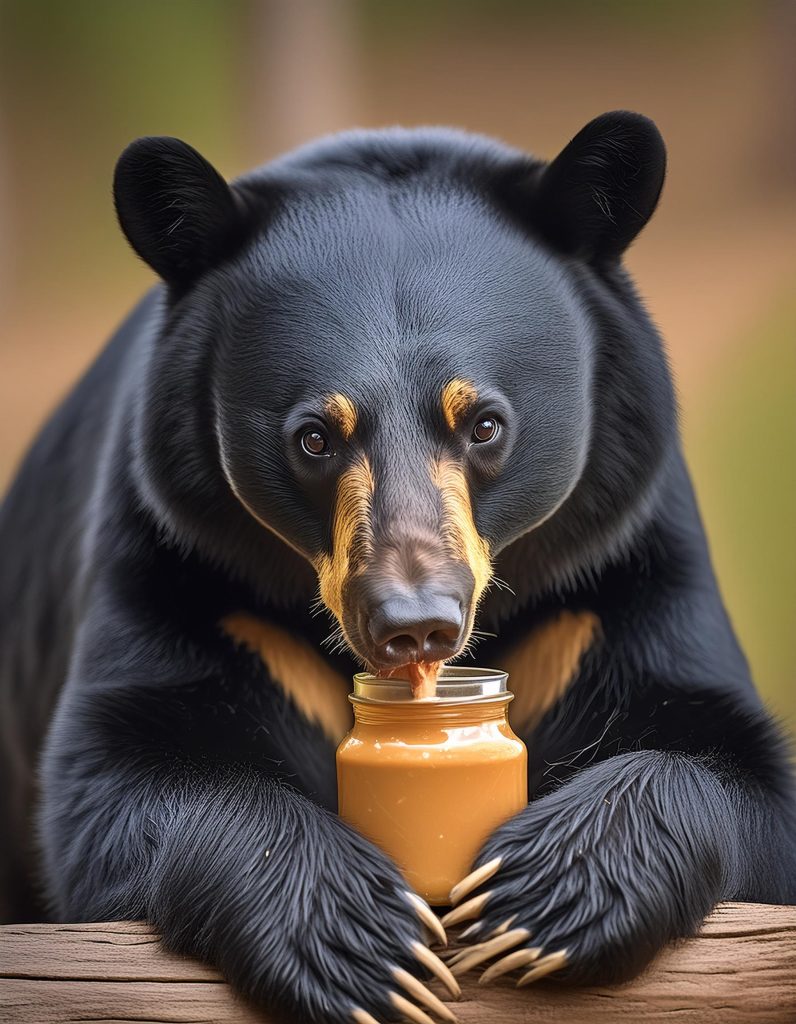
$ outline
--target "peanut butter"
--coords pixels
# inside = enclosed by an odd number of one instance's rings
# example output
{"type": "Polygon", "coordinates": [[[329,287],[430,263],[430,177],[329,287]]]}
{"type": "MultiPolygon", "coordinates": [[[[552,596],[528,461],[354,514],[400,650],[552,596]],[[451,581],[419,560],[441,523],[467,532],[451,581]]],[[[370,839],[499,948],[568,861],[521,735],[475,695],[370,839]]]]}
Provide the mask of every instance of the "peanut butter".
{"type": "Polygon", "coordinates": [[[381,673],[382,678],[405,678],[409,683],[412,697],[416,699],[424,699],[436,696],[436,683],[440,667],[442,663],[438,662],[415,662],[381,673]]]}
{"type": "Polygon", "coordinates": [[[441,668],[435,698],[414,699],[410,680],[380,679],[362,673],[355,678],[354,707],[355,725],[337,750],[339,814],[392,857],[404,873],[410,887],[433,905],[446,905],[451,888],[467,874],[484,840],[498,826],[527,804],[527,756],[525,746],[512,731],[507,720],[507,708],[512,696],[505,688],[506,675],[495,670],[441,668]]]}

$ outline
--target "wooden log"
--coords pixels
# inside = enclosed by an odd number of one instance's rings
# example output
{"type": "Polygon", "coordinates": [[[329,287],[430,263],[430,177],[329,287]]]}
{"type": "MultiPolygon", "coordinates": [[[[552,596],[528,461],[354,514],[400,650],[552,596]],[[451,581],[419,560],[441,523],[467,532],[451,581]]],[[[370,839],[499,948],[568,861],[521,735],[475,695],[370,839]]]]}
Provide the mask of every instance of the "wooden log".
{"type": "MultiPolygon", "coordinates": [[[[452,1006],[463,1024],[616,1024],[642,1021],[646,1024],[789,1024],[796,1022],[796,907],[728,903],[719,907],[696,938],[665,950],[642,976],[623,986],[569,990],[550,981],[517,991],[508,980],[481,989],[476,983],[477,973],[463,980],[463,998],[452,1006]]],[[[236,997],[216,971],[194,960],[163,951],[155,934],[142,922],[73,925],[13,925],[0,928],[0,1023],[5,1024],[117,1024],[134,1020],[140,1024],[267,1024],[268,1018],[236,997]]]]}

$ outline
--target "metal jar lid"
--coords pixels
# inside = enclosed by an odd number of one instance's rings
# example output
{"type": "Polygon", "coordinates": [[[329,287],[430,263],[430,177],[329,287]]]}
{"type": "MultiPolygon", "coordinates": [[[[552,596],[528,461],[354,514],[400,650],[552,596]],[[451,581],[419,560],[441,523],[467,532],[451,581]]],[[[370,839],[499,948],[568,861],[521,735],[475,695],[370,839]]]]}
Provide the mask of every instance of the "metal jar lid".
{"type": "Polygon", "coordinates": [[[486,701],[498,699],[512,699],[513,695],[507,690],[508,673],[496,669],[449,666],[442,666],[438,674],[435,697],[413,698],[409,680],[400,678],[384,678],[363,672],[354,675],[354,689],[351,699],[355,702],[360,701],[371,703],[403,702],[418,704],[436,704],[486,701]]]}

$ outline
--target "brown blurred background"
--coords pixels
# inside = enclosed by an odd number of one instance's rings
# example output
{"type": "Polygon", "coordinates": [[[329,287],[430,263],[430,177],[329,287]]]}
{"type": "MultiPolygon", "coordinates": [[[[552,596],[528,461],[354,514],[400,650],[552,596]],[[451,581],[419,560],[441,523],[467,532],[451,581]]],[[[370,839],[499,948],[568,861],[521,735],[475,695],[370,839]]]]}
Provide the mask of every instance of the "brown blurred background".
{"type": "Polygon", "coordinates": [[[127,142],[142,134],[173,134],[188,140],[231,177],[314,135],[357,125],[445,123],[491,134],[549,158],[593,115],[622,106],[655,118],[669,145],[669,176],[660,210],[628,259],[667,342],[680,393],[685,440],[723,591],[760,687],[773,709],[796,723],[796,413],[796,44],[796,6],[790,2],[721,0],[289,0],[0,0],[0,489],[38,426],[153,277],[129,252],[115,224],[109,188],[114,162],[127,142]]]}

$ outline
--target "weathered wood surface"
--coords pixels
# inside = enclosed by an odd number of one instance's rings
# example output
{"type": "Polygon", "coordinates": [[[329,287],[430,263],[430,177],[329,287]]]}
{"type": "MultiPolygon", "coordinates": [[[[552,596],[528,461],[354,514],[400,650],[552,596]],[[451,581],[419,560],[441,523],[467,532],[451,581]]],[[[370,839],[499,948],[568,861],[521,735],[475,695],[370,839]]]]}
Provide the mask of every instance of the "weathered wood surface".
{"type": "MultiPolygon", "coordinates": [[[[647,1024],[793,1024],[796,1020],[796,908],[750,904],[723,904],[707,922],[697,938],[666,950],[643,976],[624,986],[570,991],[549,982],[518,991],[508,981],[480,989],[473,978],[464,978],[462,1002],[451,1006],[464,1024],[647,1024]]],[[[62,925],[19,925],[0,927],[0,1023],[5,1024],[118,1024],[135,1020],[138,1024],[264,1024],[268,1019],[235,997],[216,971],[195,961],[165,952],[152,932],[142,923],[123,922],[108,924],[62,925]]]]}

